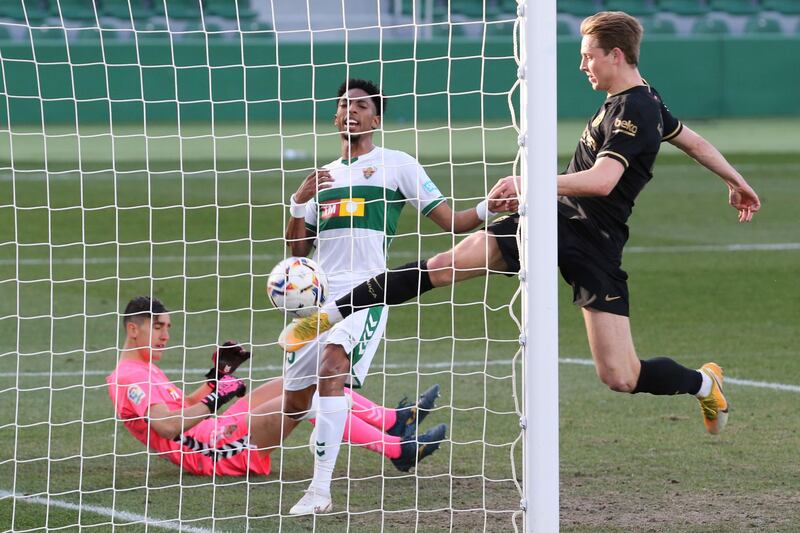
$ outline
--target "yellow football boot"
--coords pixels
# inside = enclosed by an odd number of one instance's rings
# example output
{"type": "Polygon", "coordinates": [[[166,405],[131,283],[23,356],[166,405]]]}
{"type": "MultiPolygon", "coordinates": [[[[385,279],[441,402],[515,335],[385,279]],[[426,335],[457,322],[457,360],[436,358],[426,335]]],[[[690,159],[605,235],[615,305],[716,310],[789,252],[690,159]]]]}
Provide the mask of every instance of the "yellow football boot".
{"type": "Polygon", "coordinates": [[[295,319],[285,327],[278,339],[278,343],[285,352],[294,352],[300,349],[324,332],[332,328],[333,324],[329,321],[328,314],[324,312],[316,312],[309,316],[295,319]]]}
{"type": "Polygon", "coordinates": [[[712,387],[709,395],[699,399],[701,410],[704,420],[705,427],[709,433],[714,434],[721,432],[726,425],[729,411],[729,405],[725,397],[722,389],[723,375],[723,370],[719,365],[713,362],[710,362],[703,365],[700,370],[712,380],[712,387]]]}

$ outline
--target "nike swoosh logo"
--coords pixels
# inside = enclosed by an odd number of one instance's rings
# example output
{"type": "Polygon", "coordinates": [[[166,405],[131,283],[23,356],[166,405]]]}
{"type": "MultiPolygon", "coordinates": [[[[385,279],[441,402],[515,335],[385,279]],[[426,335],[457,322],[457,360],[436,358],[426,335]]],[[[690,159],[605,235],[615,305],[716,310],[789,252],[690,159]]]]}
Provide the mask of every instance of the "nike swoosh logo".
{"type": "Polygon", "coordinates": [[[608,295],[606,295],[604,299],[605,299],[606,302],[609,302],[617,300],[622,298],[622,296],[618,296],[612,297],[608,295]]]}

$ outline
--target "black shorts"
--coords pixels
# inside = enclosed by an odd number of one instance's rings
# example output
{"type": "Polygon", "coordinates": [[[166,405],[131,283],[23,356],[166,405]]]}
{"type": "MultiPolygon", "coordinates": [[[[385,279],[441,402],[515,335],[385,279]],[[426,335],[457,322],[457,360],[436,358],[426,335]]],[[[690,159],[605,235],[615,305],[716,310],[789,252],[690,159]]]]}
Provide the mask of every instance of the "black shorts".
{"type": "MultiPolygon", "coordinates": [[[[573,287],[573,304],[623,316],[629,316],[629,296],[627,282],[627,273],[620,268],[619,262],[611,261],[593,243],[593,238],[587,235],[568,218],[558,214],[558,263],[562,277],[573,287]]],[[[520,271],[520,260],[516,237],[520,215],[514,214],[495,220],[486,230],[494,235],[502,256],[510,272],[505,275],[511,276],[520,271]]]]}
{"type": "Polygon", "coordinates": [[[495,220],[486,228],[488,232],[494,235],[499,249],[508,269],[504,274],[508,276],[514,276],[519,272],[520,268],[519,251],[516,238],[519,220],[519,214],[513,214],[511,215],[502,217],[495,220]]]}
{"type": "Polygon", "coordinates": [[[620,266],[620,262],[611,260],[595,244],[596,238],[587,235],[577,223],[559,214],[558,219],[558,262],[561,275],[573,288],[573,304],[622,316],[629,316],[629,296],[627,283],[628,275],[620,266]]]}

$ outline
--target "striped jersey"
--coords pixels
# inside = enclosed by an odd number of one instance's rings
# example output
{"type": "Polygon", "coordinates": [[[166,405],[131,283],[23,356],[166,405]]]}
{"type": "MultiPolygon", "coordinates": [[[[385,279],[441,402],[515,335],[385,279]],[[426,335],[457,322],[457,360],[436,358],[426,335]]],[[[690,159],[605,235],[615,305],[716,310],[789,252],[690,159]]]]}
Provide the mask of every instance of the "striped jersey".
{"type": "Polygon", "coordinates": [[[368,153],[352,159],[338,159],[325,166],[333,178],[332,187],[318,191],[317,197],[306,204],[305,222],[308,229],[316,234],[314,259],[327,275],[330,296],[338,297],[368,278],[385,271],[387,251],[392,238],[396,234],[399,217],[404,206],[408,203],[426,216],[445,199],[417,160],[404,152],[376,147],[368,153]]]}

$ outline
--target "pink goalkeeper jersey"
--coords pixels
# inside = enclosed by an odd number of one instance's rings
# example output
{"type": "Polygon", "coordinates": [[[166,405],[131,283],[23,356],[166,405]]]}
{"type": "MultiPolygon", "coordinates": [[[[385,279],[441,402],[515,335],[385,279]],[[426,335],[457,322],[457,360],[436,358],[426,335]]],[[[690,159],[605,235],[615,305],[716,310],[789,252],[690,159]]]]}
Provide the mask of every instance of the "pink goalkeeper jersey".
{"type": "Polygon", "coordinates": [[[184,405],[182,390],[175,386],[155,364],[132,360],[121,360],[114,372],[105,379],[109,385],[109,394],[119,418],[123,420],[126,427],[134,437],[154,451],[164,454],[165,458],[177,464],[181,464],[181,443],[159,436],[150,426],[147,417],[149,406],[157,404],[165,404],[169,410],[180,410],[184,405]]]}
{"type": "Polygon", "coordinates": [[[182,390],[174,385],[156,365],[136,360],[121,360],[114,372],[106,378],[109,388],[109,394],[118,416],[132,435],[152,450],[191,473],[199,475],[224,475],[241,476],[251,472],[263,475],[270,474],[270,458],[268,454],[260,455],[257,449],[249,443],[249,426],[248,421],[249,403],[246,397],[237,401],[220,416],[204,420],[182,435],[183,443],[161,437],[149,426],[147,417],[149,406],[164,403],[170,411],[180,410],[184,405],[182,390]]]}

